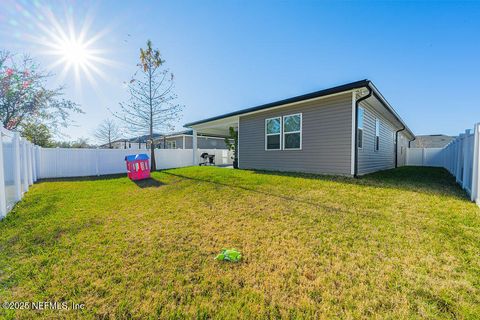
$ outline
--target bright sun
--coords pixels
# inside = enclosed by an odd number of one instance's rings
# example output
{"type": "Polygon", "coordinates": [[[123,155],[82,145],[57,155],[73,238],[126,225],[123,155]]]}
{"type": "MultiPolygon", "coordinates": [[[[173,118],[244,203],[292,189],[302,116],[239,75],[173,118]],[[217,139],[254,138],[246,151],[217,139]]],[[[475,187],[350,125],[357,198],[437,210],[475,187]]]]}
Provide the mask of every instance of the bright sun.
{"type": "Polygon", "coordinates": [[[77,87],[81,87],[82,79],[86,78],[94,88],[99,77],[105,79],[106,75],[101,69],[103,65],[114,65],[114,63],[104,57],[105,51],[98,48],[99,40],[103,38],[107,33],[106,29],[100,31],[92,34],[89,29],[92,23],[92,16],[87,16],[82,20],[83,24],[80,28],[76,28],[73,17],[67,15],[65,20],[59,21],[51,10],[45,9],[42,13],[46,19],[38,22],[39,31],[41,36],[34,38],[37,43],[44,47],[43,53],[54,57],[53,61],[49,67],[53,69],[60,68],[59,78],[62,80],[73,72],[75,83],[77,87]]]}
{"type": "Polygon", "coordinates": [[[64,61],[69,64],[74,66],[79,67],[85,68],[88,63],[89,63],[90,55],[89,51],[85,44],[81,42],[76,39],[69,39],[59,44],[59,53],[63,58],[64,61]]]}

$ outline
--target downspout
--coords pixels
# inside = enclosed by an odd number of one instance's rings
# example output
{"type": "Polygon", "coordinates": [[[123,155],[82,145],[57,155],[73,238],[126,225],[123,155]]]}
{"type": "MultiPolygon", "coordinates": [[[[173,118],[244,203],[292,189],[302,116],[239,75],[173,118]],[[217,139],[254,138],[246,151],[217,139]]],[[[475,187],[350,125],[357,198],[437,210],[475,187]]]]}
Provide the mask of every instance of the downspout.
{"type": "Polygon", "coordinates": [[[415,141],[416,139],[416,137],[413,138],[415,139],[409,140],[408,147],[411,148],[411,142],[415,141]]]}
{"type": "Polygon", "coordinates": [[[355,107],[355,137],[354,141],[355,149],[354,170],[354,178],[356,178],[358,174],[358,113],[359,103],[362,101],[367,99],[372,96],[372,89],[369,87],[367,87],[368,91],[369,91],[368,94],[356,100],[355,107]]]}
{"type": "Polygon", "coordinates": [[[396,131],[395,134],[395,168],[399,167],[398,166],[398,133],[405,130],[406,129],[404,125],[403,124],[403,128],[396,131]]]}

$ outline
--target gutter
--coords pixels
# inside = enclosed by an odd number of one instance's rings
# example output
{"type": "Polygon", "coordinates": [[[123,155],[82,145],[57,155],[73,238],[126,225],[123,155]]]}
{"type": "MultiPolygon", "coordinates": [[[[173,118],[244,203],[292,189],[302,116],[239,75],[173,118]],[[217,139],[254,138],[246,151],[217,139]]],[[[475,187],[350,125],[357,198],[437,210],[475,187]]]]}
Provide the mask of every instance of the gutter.
{"type": "Polygon", "coordinates": [[[373,91],[370,87],[370,86],[365,87],[368,89],[369,93],[366,95],[356,100],[355,107],[355,143],[354,141],[355,149],[354,169],[354,173],[353,177],[356,178],[358,174],[358,113],[359,103],[362,101],[367,99],[372,96],[373,91]]]}
{"type": "Polygon", "coordinates": [[[398,166],[398,133],[405,130],[406,128],[404,125],[403,128],[396,131],[395,134],[395,168],[399,167],[398,166]]]}
{"type": "Polygon", "coordinates": [[[408,147],[411,148],[411,142],[415,141],[416,139],[416,137],[413,138],[415,139],[409,140],[408,147]]]}

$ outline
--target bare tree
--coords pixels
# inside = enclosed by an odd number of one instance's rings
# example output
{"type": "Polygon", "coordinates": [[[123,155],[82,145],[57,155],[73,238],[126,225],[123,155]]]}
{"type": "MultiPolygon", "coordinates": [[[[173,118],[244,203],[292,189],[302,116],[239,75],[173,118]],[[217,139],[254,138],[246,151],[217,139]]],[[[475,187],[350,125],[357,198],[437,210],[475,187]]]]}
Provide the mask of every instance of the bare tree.
{"type": "Polygon", "coordinates": [[[106,119],[99,125],[94,133],[94,135],[96,139],[104,144],[108,144],[108,146],[111,150],[113,148],[112,143],[116,140],[120,139],[122,135],[121,131],[117,124],[111,119],[106,119]]]}
{"type": "Polygon", "coordinates": [[[140,61],[138,65],[139,69],[128,83],[128,88],[130,95],[129,101],[120,104],[120,112],[113,112],[114,116],[123,121],[130,130],[136,135],[148,134],[151,153],[151,170],[155,170],[156,166],[154,152],[153,135],[155,131],[160,132],[162,131],[173,130],[174,123],[178,121],[183,107],[176,103],[177,95],[173,93],[174,85],[174,75],[167,69],[163,68],[165,61],[161,59],[160,50],[152,48],[152,42],[148,40],[146,49],[140,48],[140,61]]]}

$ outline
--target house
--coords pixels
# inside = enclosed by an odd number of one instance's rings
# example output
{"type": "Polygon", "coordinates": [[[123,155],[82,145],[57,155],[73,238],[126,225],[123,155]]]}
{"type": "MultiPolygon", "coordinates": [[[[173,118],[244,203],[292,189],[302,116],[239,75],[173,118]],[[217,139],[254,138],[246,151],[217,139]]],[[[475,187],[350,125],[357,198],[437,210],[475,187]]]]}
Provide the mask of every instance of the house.
{"type": "MultiPolygon", "coordinates": [[[[155,147],[163,149],[192,149],[193,133],[193,129],[184,131],[173,133],[167,135],[165,134],[158,137],[154,139],[155,147]]],[[[197,137],[197,149],[229,149],[225,143],[225,138],[216,136],[208,135],[200,135],[200,133],[197,137]]]]}
{"type": "Polygon", "coordinates": [[[193,130],[193,142],[195,146],[198,134],[220,136],[227,136],[231,126],[238,131],[238,168],[243,169],[253,169],[355,176],[405,165],[407,144],[416,137],[405,123],[371,81],[362,80],[295,97],[261,105],[190,123],[185,125],[193,130]]]}
{"type": "Polygon", "coordinates": [[[411,142],[410,147],[415,148],[442,148],[449,144],[451,141],[455,140],[456,137],[452,136],[449,136],[441,134],[436,134],[432,135],[417,135],[414,141],[411,142]]]}
{"type": "MultiPolygon", "coordinates": [[[[149,140],[149,135],[145,135],[141,136],[127,139],[120,139],[112,142],[112,148],[115,149],[148,149],[150,145],[151,144],[147,141],[149,140]]],[[[109,148],[109,144],[104,144],[99,146],[99,148],[109,148]]],[[[154,132],[153,137],[154,135],[154,140],[162,135],[154,132]]]]}

